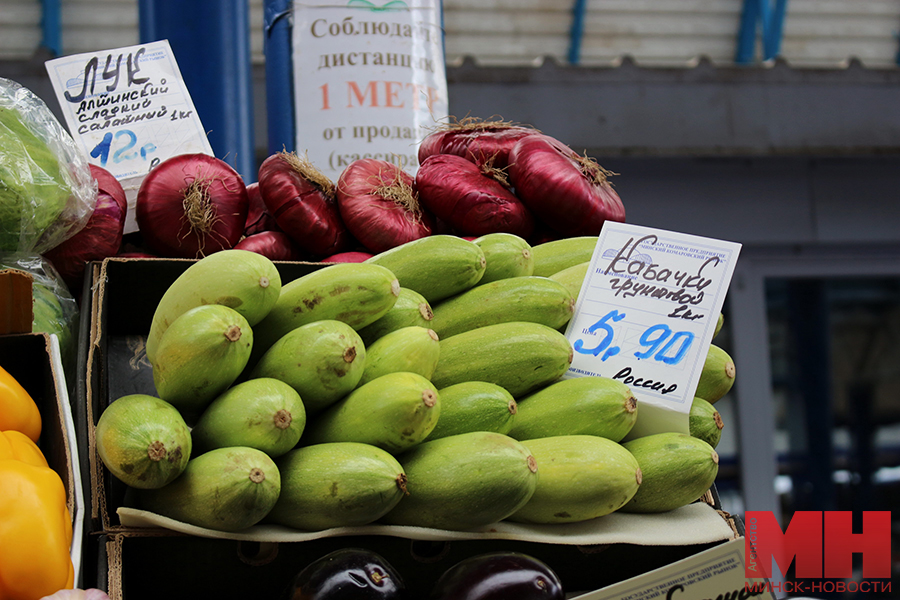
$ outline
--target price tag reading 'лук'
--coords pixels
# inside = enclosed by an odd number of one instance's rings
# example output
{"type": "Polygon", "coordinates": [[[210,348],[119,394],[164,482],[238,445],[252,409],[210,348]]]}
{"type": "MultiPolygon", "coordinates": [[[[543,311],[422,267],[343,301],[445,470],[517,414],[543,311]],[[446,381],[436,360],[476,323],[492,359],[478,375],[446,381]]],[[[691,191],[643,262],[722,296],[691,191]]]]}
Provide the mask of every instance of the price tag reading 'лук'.
{"type": "Polygon", "coordinates": [[[638,400],[638,419],[630,438],[665,431],[688,432],[688,416],[693,398],[730,282],[741,244],[622,223],[607,222],[603,227],[566,333],[574,349],[574,357],[566,377],[599,376],[616,379],[628,385],[638,400]]]}
{"type": "Polygon", "coordinates": [[[193,153],[214,154],[182,77],[168,40],[155,42],[109,50],[66,56],[48,61],[45,64],[70,133],[89,157],[90,162],[106,169],[122,184],[129,202],[125,228],[126,233],[137,230],[134,218],[136,196],[140,183],[152,167],[175,155],[193,153]]]}

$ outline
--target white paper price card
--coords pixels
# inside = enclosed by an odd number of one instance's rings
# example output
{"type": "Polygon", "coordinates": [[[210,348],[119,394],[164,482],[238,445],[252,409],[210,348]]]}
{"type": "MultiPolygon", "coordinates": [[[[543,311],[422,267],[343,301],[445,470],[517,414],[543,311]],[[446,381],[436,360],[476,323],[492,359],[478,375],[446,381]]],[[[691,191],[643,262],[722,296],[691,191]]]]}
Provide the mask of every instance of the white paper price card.
{"type": "Polygon", "coordinates": [[[628,385],[638,401],[638,418],[630,438],[665,431],[688,432],[688,414],[741,246],[736,243],[622,223],[605,222],[576,302],[575,313],[565,333],[574,348],[574,358],[565,377],[598,376],[612,378],[628,385]]]}
{"type": "Polygon", "coordinates": [[[574,596],[572,600],[692,600],[729,599],[733,600],[755,598],[775,600],[774,590],[781,588],[764,579],[745,578],[745,538],[738,538],[638,576],[589,593],[574,596]]]}
{"type": "Polygon", "coordinates": [[[70,133],[95,165],[105,168],[123,185],[128,201],[128,211],[125,233],[137,230],[134,218],[135,201],[140,183],[152,167],[175,155],[191,153],[214,154],[182,77],[168,40],[108,50],[66,56],[45,62],[49,75],[70,133]]]}

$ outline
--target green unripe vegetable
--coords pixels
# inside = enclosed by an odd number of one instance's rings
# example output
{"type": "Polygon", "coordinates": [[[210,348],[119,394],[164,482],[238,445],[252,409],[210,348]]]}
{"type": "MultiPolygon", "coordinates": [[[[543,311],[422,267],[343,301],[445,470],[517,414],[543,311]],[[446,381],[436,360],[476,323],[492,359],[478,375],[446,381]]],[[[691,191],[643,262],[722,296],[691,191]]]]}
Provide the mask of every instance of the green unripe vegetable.
{"type": "Polygon", "coordinates": [[[538,479],[538,466],[529,449],[523,444],[507,436],[492,432],[472,432],[427,441],[402,454],[398,458],[407,476],[407,488],[409,492],[383,519],[388,524],[416,526],[450,530],[466,530],[485,526],[504,519],[522,507],[534,493],[538,479]]]}
{"type": "Polygon", "coordinates": [[[534,268],[533,275],[549,277],[569,267],[590,261],[598,240],[598,236],[579,236],[555,240],[532,246],[532,254],[534,261],[534,268]]]}
{"type": "Polygon", "coordinates": [[[404,327],[415,326],[430,328],[430,323],[433,318],[433,311],[427,300],[420,294],[408,288],[401,287],[398,298],[392,308],[383,316],[373,323],[359,330],[359,334],[367,347],[378,339],[388,333],[404,327]]]}
{"type": "Polygon", "coordinates": [[[279,298],[272,309],[254,329],[258,344],[250,361],[254,362],[278,340],[292,330],[312,322],[326,320],[342,321],[357,331],[374,322],[387,313],[397,300],[400,288],[397,278],[390,270],[374,264],[358,263],[335,263],[307,274],[283,285],[279,298]]]}
{"type": "Polygon", "coordinates": [[[280,274],[272,261],[259,253],[237,249],[226,249],[209,255],[192,264],[167,288],[154,313],[146,343],[147,360],[153,361],[162,335],[175,320],[186,311],[201,305],[214,304],[224,305],[240,313],[251,327],[257,324],[274,306],[280,294],[282,285],[280,274]]]}
{"type": "Polygon", "coordinates": [[[603,377],[586,376],[560,380],[518,400],[518,414],[509,435],[520,440],[571,434],[593,435],[619,442],[631,431],[637,419],[637,400],[629,388],[623,382],[603,377]]]}
{"type": "Polygon", "coordinates": [[[531,247],[526,240],[513,234],[502,232],[496,232],[483,235],[472,241],[483,250],[486,262],[485,272],[477,285],[481,285],[502,279],[533,275],[534,261],[531,251],[531,247]]]}
{"type": "Polygon", "coordinates": [[[366,260],[364,264],[379,265],[391,270],[399,280],[401,286],[414,290],[420,294],[431,304],[462,292],[476,285],[483,276],[486,266],[485,254],[480,247],[472,242],[456,236],[448,235],[431,235],[405,243],[378,254],[366,260]]]}
{"type": "Polygon", "coordinates": [[[636,494],[621,510],[625,512],[644,513],[657,513],[670,511],[698,500],[712,485],[718,472],[719,455],[708,443],[686,434],[672,432],[653,434],[625,442],[623,446],[636,458],[642,473],[642,482],[636,494]]]}
{"type": "Polygon", "coordinates": [[[476,431],[491,431],[507,435],[513,425],[517,412],[517,403],[510,393],[498,385],[480,381],[470,381],[453,385],[440,389],[441,412],[436,426],[428,437],[429,440],[476,431]]]}
{"type": "Polygon", "coordinates": [[[248,528],[262,520],[274,506],[279,496],[281,485],[280,474],[273,460],[262,451],[244,447],[218,448],[191,459],[181,476],[166,486],[156,489],[143,491],[139,497],[139,505],[141,509],[193,525],[219,531],[233,532],[248,528]]]}
{"type": "Polygon", "coordinates": [[[553,274],[549,278],[560,283],[569,290],[573,297],[577,300],[582,288],[585,277],[590,266],[590,260],[564,269],[553,274]]]}
{"type": "Polygon", "coordinates": [[[192,451],[192,441],[190,429],[174,406],[156,397],[144,394],[133,394],[120,397],[111,403],[101,414],[95,431],[96,447],[101,460],[114,476],[131,487],[145,489],[161,487],[169,483],[181,474],[186,467],[192,451]]]}
{"type": "Polygon", "coordinates": [[[467,381],[485,381],[504,387],[515,399],[558,380],[567,370],[573,358],[573,349],[567,338],[559,331],[538,323],[522,322],[511,322],[481,327],[441,340],[440,357],[432,381],[439,389],[467,381]]]}
{"type": "Polygon", "coordinates": [[[282,476],[282,489],[278,500],[269,515],[271,521],[294,528],[313,531],[337,527],[361,526],[376,521],[395,506],[406,492],[406,476],[399,462],[388,452],[371,445],[351,442],[319,444],[295,449],[280,458],[277,463],[282,476]]]}
{"type": "Polygon", "coordinates": [[[415,373],[427,379],[431,378],[437,365],[440,353],[439,337],[432,329],[416,326],[409,326],[386,334],[371,344],[367,349],[366,366],[358,385],[363,385],[388,373],[403,372],[415,373]]]}
{"type": "Polygon", "coordinates": [[[635,495],[642,481],[642,474],[636,458],[621,445],[608,439],[589,435],[563,435],[523,441],[537,461],[540,475],[535,492],[527,503],[508,519],[512,521],[541,524],[578,522],[604,516],[621,508],[635,495]]]}
{"type": "Polygon", "coordinates": [[[428,436],[439,419],[440,407],[438,391],[432,383],[420,375],[408,372],[397,372],[384,375],[359,387],[311,420],[301,441],[305,445],[333,442],[355,442],[371,444],[394,454],[401,452],[419,443],[428,436]]]}
{"type": "Polygon", "coordinates": [[[151,362],[154,382],[159,397],[174,405],[190,423],[202,412],[211,401],[233,384],[246,366],[253,347],[253,333],[246,319],[236,311],[224,305],[210,304],[190,309],[174,320],[161,337],[155,357],[151,362]]]}
{"type": "Polygon", "coordinates": [[[191,432],[197,454],[216,448],[234,446],[252,447],[263,451],[273,458],[282,455],[294,447],[300,438],[306,423],[306,414],[300,395],[288,384],[272,378],[256,378],[234,385],[219,396],[206,408],[191,432]]]}
{"type": "Polygon", "coordinates": [[[574,313],[575,299],[563,285],[545,277],[524,276],[499,280],[478,286],[437,304],[433,308],[434,316],[431,326],[443,339],[484,326],[510,322],[530,322],[543,324],[553,329],[558,329],[566,325],[574,313]]]}
{"type": "Polygon", "coordinates": [[[714,449],[718,445],[724,425],[720,414],[710,402],[698,397],[694,397],[689,415],[689,431],[692,436],[699,438],[711,445],[714,449]]]}
{"type": "Polygon", "coordinates": [[[702,398],[713,404],[730,391],[734,383],[736,372],[735,365],[730,355],[717,345],[710,344],[704,363],[696,392],[694,396],[702,398]]]}
{"type": "Polygon", "coordinates": [[[367,360],[367,351],[358,333],[348,324],[335,320],[322,320],[306,324],[290,331],[274,343],[250,371],[251,378],[270,377],[287,383],[300,395],[307,411],[311,414],[319,412],[345,396],[357,386],[364,373],[367,360]]]}

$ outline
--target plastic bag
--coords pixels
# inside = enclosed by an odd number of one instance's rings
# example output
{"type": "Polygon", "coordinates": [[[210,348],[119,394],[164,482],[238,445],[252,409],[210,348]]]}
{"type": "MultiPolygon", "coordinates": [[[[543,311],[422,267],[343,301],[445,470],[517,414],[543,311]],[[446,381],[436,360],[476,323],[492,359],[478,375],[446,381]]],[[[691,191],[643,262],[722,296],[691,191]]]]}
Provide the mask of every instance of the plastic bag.
{"type": "Polygon", "coordinates": [[[56,334],[59,341],[63,367],[68,382],[74,383],[77,338],[79,321],[79,309],[78,304],[59,274],[49,261],[39,256],[13,255],[0,256],[0,269],[14,269],[28,273],[32,276],[33,320],[31,329],[35,333],[56,334]]]}
{"type": "Polygon", "coordinates": [[[97,199],[97,184],[91,174],[87,157],[41,99],[28,89],[9,79],[0,78],[0,254],[40,254],[53,248],[84,227],[93,212],[97,199]]]}

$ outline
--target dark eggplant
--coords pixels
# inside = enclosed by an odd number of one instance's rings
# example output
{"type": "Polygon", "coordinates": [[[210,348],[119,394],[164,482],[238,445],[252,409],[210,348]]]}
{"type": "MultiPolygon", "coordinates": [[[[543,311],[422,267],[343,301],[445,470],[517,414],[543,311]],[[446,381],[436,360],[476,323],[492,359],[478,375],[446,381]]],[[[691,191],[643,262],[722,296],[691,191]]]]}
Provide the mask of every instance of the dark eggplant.
{"type": "Polygon", "coordinates": [[[292,583],[282,596],[282,600],[404,600],[408,598],[406,587],[400,575],[387,560],[375,552],[360,548],[344,548],[330,553],[309,564],[296,575],[292,583]]]}
{"type": "Polygon", "coordinates": [[[433,587],[429,600],[563,600],[565,595],[561,581],[552,569],[545,563],[533,557],[518,552],[492,552],[470,557],[459,562],[443,573],[433,587]]]}

